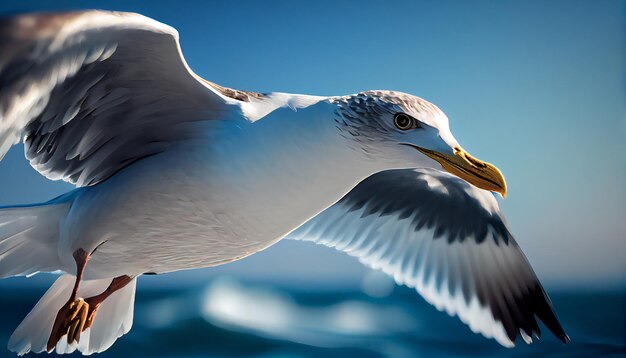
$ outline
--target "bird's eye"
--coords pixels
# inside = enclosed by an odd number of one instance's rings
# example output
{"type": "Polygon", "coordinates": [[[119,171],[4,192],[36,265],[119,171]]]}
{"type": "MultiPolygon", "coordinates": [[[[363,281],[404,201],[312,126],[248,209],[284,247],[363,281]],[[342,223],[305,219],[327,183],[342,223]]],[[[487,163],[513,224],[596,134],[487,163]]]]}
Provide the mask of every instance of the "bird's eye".
{"type": "Polygon", "coordinates": [[[397,113],[394,117],[394,123],[397,128],[401,130],[406,130],[417,127],[415,125],[415,120],[409,116],[403,113],[397,113]]]}

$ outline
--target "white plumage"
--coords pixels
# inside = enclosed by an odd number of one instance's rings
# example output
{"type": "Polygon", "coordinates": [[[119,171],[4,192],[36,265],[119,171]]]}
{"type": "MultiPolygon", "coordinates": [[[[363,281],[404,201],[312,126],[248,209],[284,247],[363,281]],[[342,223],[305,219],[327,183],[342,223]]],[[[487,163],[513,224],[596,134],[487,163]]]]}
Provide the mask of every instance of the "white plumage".
{"type": "Polygon", "coordinates": [[[131,327],[136,276],[218,265],[254,254],[288,235],[292,238],[326,244],[360,258],[362,262],[394,277],[397,282],[413,287],[439,309],[459,316],[472,330],[512,347],[518,334],[526,340],[539,333],[535,314],[561,339],[568,341],[539,282],[505,225],[492,194],[484,189],[506,193],[504,179],[495,167],[472,157],[460,148],[449,129],[447,118],[437,107],[417,97],[398,92],[372,91],[337,98],[277,93],[263,94],[229,89],[201,79],[190,70],[182,56],[176,30],[137,14],[90,11],[73,13],[26,15],[0,21],[0,158],[17,142],[24,141],[26,156],[34,168],[50,179],[63,179],[78,186],[76,190],[42,205],[0,208],[0,277],[34,274],[39,271],[65,271],[11,337],[8,348],[21,354],[55,348],[59,354],[78,350],[85,354],[103,351],[131,327]],[[70,339],[74,328],[60,327],[65,336],[56,342],[53,337],[64,307],[73,307],[73,281],[80,283],[76,297],[88,299],[108,294],[99,307],[89,300],[98,313],[76,342],[70,339]]]}

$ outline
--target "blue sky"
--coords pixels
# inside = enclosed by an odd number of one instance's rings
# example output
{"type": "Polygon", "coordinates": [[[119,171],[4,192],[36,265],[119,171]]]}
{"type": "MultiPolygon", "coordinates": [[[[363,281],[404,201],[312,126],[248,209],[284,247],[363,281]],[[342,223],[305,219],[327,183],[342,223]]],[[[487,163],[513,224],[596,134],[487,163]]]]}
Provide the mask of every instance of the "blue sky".
{"type": "MultiPolygon", "coordinates": [[[[626,159],[624,139],[626,135],[626,48],[625,1],[598,1],[268,1],[161,1],[139,2],[117,1],[25,1],[0,3],[0,13],[88,8],[101,8],[139,12],[178,28],[187,62],[200,76],[229,87],[266,92],[276,91],[325,95],[347,94],[370,89],[391,89],[412,93],[432,101],[446,112],[457,140],[473,155],[497,165],[506,174],[510,196],[500,201],[512,230],[537,272],[549,286],[572,287],[623,287],[626,282],[626,159]]],[[[303,243],[284,242],[243,261],[217,268],[167,276],[163,280],[191,283],[199,282],[210,276],[228,274],[262,280],[279,280],[308,285],[342,285],[358,283],[365,271],[356,260],[331,250],[303,243]]],[[[72,188],[67,184],[48,181],[30,168],[23,156],[23,148],[15,146],[0,164],[0,205],[43,201],[72,188]]]]}

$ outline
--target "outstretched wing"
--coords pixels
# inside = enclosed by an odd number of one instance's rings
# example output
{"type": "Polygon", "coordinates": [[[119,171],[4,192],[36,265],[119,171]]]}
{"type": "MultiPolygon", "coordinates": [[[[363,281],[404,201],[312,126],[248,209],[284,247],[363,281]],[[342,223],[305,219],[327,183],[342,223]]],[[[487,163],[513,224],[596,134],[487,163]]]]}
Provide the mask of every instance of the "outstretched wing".
{"type": "Polygon", "coordinates": [[[189,69],[181,53],[176,30],[139,14],[98,11],[25,15],[0,20],[0,159],[12,145],[24,140],[26,156],[32,166],[50,179],[62,179],[80,186],[95,184],[104,180],[129,164],[164,151],[171,145],[194,135],[193,122],[222,118],[229,101],[246,101],[250,95],[261,95],[227,89],[203,80],[189,69]]]}
{"type": "Polygon", "coordinates": [[[451,315],[456,315],[475,332],[495,339],[504,346],[513,346],[519,334],[529,344],[533,335],[539,338],[540,332],[536,318],[541,319],[555,335],[565,342],[570,341],[553,312],[550,301],[521,250],[509,232],[492,193],[477,188],[454,176],[434,170],[390,170],[373,175],[362,182],[337,203],[321,213],[290,234],[288,238],[323,244],[357,257],[364,264],[383,271],[394,278],[397,283],[413,287],[430,303],[451,315]]]}

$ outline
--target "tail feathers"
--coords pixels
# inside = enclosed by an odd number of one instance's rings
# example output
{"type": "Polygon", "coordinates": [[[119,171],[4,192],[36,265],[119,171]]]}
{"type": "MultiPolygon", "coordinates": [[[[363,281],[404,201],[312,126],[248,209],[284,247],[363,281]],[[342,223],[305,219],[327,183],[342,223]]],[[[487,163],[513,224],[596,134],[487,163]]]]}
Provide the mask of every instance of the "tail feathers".
{"type": "MultiPolygon", "coordinates": [[[[56,354],[73,353],[76,349],[85,355],[101,352],[109,348],[116,340],[131,329],[133,317],[136,278],[125,287],[109,296],[100,306],[91,327],[82,333],[78,344],[67,345],[67,336],[63,336],[56,347],[56,354]]],[[[68,300],[76,277],[67,274],[58,278],[18,327],[9,339],[8,348],[19,355],[23,355],[31,351],[37,353],[45,351],[49,336],[58,311],[68,300]]],[[[96,295],[104,291],[110,283],[112,279],[82,280],[78,295],[85,298],[96,295]]]]}
{"type": "Polygon", "coordinates": [[[40,205],[8,207],[0,208],[0,278],[23,275],[31,275],[41,271],[53,271],[62,269],[57,252],[59,235],[59,225],[61,220],[67,213],[71,204],[70,200],[59,200],[40,205]]]}

